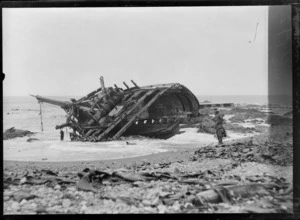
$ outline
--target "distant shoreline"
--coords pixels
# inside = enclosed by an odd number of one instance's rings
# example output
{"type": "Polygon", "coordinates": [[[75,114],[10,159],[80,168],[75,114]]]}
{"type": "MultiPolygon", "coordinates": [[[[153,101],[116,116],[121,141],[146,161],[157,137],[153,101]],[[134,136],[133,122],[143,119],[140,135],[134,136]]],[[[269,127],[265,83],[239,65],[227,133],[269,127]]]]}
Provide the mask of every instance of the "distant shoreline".
{"type": "MultiPolygon", "coordinates": [[[[275,104],[292,105],[293,101],[293,96],[291,95],[196,95],[197,98],[199,102],[208,101],[212,103],[224,103],[245,104],[251,104],[264,105],[275,104]]],[[[35,99],[28,95],[24,95],[26,96],[3,96],[3,100],[6,101],[12,99],[17,102],[18,99],[29,100],[35,101],[35,99]]],[[[51,98],[53,98],[65,100],[70,100],[68,99],[73,98],[77,99],[82,97],[85,95],[79,96],[55,96],[41,95],[51,98]]]]}

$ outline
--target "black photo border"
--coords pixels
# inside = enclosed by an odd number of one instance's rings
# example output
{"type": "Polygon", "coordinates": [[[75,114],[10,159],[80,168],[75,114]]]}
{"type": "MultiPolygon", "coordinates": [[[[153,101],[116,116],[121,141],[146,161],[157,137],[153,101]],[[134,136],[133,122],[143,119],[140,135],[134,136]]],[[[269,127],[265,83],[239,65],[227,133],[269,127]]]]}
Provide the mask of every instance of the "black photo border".
{"type": "MultiPolygon", "coordinates": [[[[134,218],[138,219],[147,217],[152,218],[177,218],[220,219],[300,219],[300,186],[299,181],[300,175],[299,171],[300,167],[300,157],[299,153],[300,143],[300,59],[300,2],[296,0],[238,0],[195,0],[179,1],[171,0],[167,1],[151,0],[136,0],[132,1],[128,0],[105,0],[83,1],[63,0],[59,1],[55,0],[41,1],[37,0],[27,1],[22,1],[0,1],[1,32],[2,34],[2,8],[42,8],[49,7],[53,8],[66,7],[166,7],[170,6],[174,7],[191,6],[222,6],[226,7],[237,6],[262,6],[285,5],[291,5],[292,13],[292,48],[293,96],[293,144],[294,148],[293,171],[294,214],[285,214],[281,213],[271,214],[204,214],[153,214],[124,214],[110,215],[106,214],[102,215],[92,215],[88,214],[84,215],[12,215],[3,215],[3,195],[1,196],[2,212],[2,217],[6,219],[28,219],[39,218],[48,219],[59,218],[82,219],[106,219],[115,218],[119,219],[128,218],[134,218]]],[[[3,73],[3,63],[2,66],[2,95],[3,93],[3,84],[5,80],[5,73],[3,73]]],[[[3,62],[3,42],[1,33],[1,59],[3,62]]],[[[3,150],[0,152],[2,160],[1,167],[3,173],[3,150]]],[[[1,102],[1,116],[3,122],[3,102],[1,102]]],[[[3,124],[1,130],[3,134],[3,124]]],[[[1,179],[2,185],[4,180],[1,179]]]]}

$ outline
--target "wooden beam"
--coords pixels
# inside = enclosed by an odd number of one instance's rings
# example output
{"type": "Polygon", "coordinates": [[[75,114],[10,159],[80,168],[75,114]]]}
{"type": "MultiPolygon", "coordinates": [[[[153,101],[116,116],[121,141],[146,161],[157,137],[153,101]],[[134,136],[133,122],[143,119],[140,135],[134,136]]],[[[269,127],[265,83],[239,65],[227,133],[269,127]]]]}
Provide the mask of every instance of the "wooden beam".
{"type": "Polygon", "coordinates": [[[132,79],[131,81],[134,85],[135,87],[139,88],[139,87],[132,79]]]}
{"type": "Polygon", "coordinates": [[[105,94],[106,94],[106,89],[104,83],[104,79],[102,75],[100,78],[100,82],[102,90],[102,93],[105,94]]]}
{"type": "Polygon", "coordinates": [[[113,122],[112,122],[111,126],[108,127],[103,133],[98,136],[97,140],[100,141],[105,136],[114,128],[126,117],[136,108],[149,96],[156,90],[150,90],[142,97],[126,112],[125,112],[120,116],[113,122]]]}
{"type": "Polygon", "coordinates": [[[154,103],[163,93],[164,93],[169,89],[166,89],[162,91],[155,95],[138,113],[136,113],[135,117],[133,117],[128,121],[126,125],[121,128],[118,132],[118,133],[113,136],[113,139],[116,139],[120,137],[131,125],[138,117],[154,103]]]}
{"type": "Polygon", "coordinates": [[[128,90],[129,88],[129,87],[124,81],[123,83],[128,90]]]}
{"type": "Polygon", "coordinates": [[[98,88],[98,89],[81,98],[78,100],[77,99],[77,103],[78,103],[84,100],[89,98],[98,92],[102,90],[102,88],[98,88]]]}

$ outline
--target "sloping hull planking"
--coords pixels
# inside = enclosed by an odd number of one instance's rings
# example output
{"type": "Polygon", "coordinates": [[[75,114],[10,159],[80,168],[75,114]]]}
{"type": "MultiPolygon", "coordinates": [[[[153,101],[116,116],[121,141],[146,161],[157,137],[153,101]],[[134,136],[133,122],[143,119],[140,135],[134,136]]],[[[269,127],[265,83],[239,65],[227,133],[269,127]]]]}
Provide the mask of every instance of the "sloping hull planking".
{"type": "Polygon", "coordinates": [[[69,127],[73,129],[70,135],[72,141],[103,141],[119,139],[122,136],[127,136],[138,135],[157,138],[167,139],[177,134],[179,130],[179,125],[181,121],[198,116],[199,102],[192,92],[182,85],[178,83],[163,84],[140,87],[132,81],[135,87],[129,88],[125,82],[124,85],[128,88],[124,90],[115,85],[115,89],[111,87],[105,88],[103,78],[100,78],[101,83],[101,87],[78,100],[71,99],[71,102],[67,101],[63,102],[39,96],[35,96],[39,102],[44,102],[59,106],[65,110],[67,114],[67,119],[65,123],[56,126],[56,129],[61,129],[65,127],[69,127]]]}

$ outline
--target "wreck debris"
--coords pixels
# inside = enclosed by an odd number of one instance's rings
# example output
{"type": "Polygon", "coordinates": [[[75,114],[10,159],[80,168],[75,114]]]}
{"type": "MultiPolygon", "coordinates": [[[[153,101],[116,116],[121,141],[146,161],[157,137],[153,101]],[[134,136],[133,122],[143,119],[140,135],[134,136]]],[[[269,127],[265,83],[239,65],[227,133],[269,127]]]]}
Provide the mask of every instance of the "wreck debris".
{"type": "Polygon", "coordinates": [[[34,138],[29,138],[29,140],[28,138],[26,142],[31,142],[39,140],[40,139],[34,138]]]}
{"type": "Polygon", "coordinates": [[[119,88],[115,83],[114,88],[110,87],[105,87],[103,78],[101,75],[100,80],[101,87],[78,100],[72,99],[71,102],[67,101],[61,101],[38,96],[34,96],[40,103],[44,102],[59,106],[65,110],[67,114],[67,119],[65,123],[56,126],[56,129],[61,129],[68,126],[74,130],[70,135],[71,141],[91,141],[95,142],[119,139],[121,136],[138,135],[166,139],[176,134],[179,129],[179,125],[182,120],[194,118],[198,116],[199,102],[192,92],[182,85],[178,83],[162,84],[139,87],[132,79],[131,82],[135,86],[131,88],[124,82],[126,89],[119,88]]]}
{"type": "Polygon", "coordinates": [[[12,199],[18,202],[21,202],[23,200],[28,200],[33,199],[37,197],[36,195],[30,194],[28,190],[19,190],[13,193],[11,193],[4,195],[10,198],[14,198],[12,199]]]}
{"type": "Polygon", "coordinates": [[[199,160],[205,158],[209,158],[213,159],[220,158],[226,159],[231,158],[236,161],[243,162],[247,162],[252,161],[269,164],[273,164],[287,166],[293,164],[293,145],[289,143],[284,143],[284,144],[276,142],[270,142],[266,141],[263,145],[258,145],[254,143],[252,139],[250,140],[244,142],[246,143],[238,143],[240,142],[230,144],[226,144],[221,148],[218,149],[212,146],[207,146],[200,149],[195,152],[195,156],[190,159],[194,161],[199,160]]]}
{"type": "MultiPolygon", "coordinates": [[[[55,173],[49,170],[34,170],[34,174],[31,173],[25,176],[28,181],[17,180],[17,187],[7,188],[4,192],[4,197],[7,204],[16,201],[21,205],[29,200],[40,203],[44,197],[43,191],[39,190],[35,192],[31,190],[26,191],[20,187],[24,184],[29,185],[34,188],[40,187],[40,189],[59,196],[61,206],[67,210],[68,206],[63,205],[66,200],[73,200],[77,205],[84,199],[93,198],[90,202],[100,203],[94,207],[95,209],[104,202],[125,203],[130,206],[140,207],[139,203],[146,207],[157,207],[154,212],[160,211],[164,208],[172,212],[189,212],[193,210],[196,212],[208,212],[212,207],[214,211],[223,212],[227,212],[237,207],[243,212],[257,212],[261,211],[284,212],[290,212],[292,209],[292,184],[288,183],[286,179],[273,176],[257,175],[257,178],[266,180],[262,183],[253,183],[245,179],[239,182],[227,183],[221,180],[206,181],[206,177],[212,173],[217,173],[219,168],[216,170],[208,170],[201,172],[204,176],[198,176],[198,183],[189,188],[187,181],[194,179],[195,173],[188,173],[184,174],[176,168],[171,172],[154,171],[150,172],[130,172],[129,170],[119,169],[112,172],[108,170],[97,170],[86,168],[82,172],[70,174],[69,179],[64,178],[64,172],[55,173]],[[161,174],[164,174],[166,178],[161,178],[161,174]],[[16,191],[13,189],[22,189],[16,191]]],[[[4,183],[11,185],[10,179],[19,176],[12,173],[5,173],[4,178],[4,183]]],[[[44,208],[44,212],[50,211],[52,206],[50,202],[44,208]]]]}

